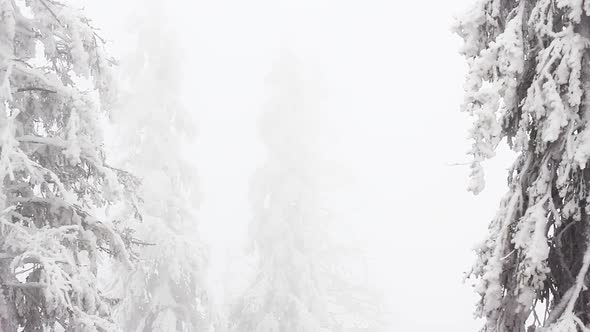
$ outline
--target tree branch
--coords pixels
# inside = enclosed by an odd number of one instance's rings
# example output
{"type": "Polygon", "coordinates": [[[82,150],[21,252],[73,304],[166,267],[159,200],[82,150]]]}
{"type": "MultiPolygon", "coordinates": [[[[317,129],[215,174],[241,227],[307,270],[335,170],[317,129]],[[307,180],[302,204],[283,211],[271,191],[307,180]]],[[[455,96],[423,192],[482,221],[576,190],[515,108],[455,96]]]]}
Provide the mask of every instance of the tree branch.
{"type": "Polygon", "coordinates": [[[37,87],[28,87],[26,88],[20,88],[15,91],[19,92],[34,91],[39,91],[49,93],[57,93],[57,91],[43,88],[37,87]]]}
{"type": "Polygon", "coordinates": [[[41,0],[39,0],[44,7],[46,8],[59,24],[60,26],[64,27],[64,26],[61,21],[53,11],[46,3],[45,1],[41,0]]]}

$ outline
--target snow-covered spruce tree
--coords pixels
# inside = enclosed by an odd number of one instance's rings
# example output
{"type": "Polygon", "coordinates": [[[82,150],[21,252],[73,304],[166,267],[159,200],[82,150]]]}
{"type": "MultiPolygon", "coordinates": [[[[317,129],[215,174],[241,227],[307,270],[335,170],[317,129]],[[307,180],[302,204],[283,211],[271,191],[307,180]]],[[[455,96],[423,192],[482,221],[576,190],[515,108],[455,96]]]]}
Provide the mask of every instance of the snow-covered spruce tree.
{"type": "Polygon", "coordinates": [[[531,330],[541,327],[543,331],[588,331],[590,320],[590,296],[588,271],[590,264],[590,231],[589,206],[590,174],[587,165],[590,154],[590,58],[588,52],[590,32],[590,1],[578,0],[481,0],[458,22],[457,31],[465,41],[463,52],[469,63],[464,110],[474,117],[474,125],[470,133],[474,142],[471,152],[473,156],[471,189],[475,194],[483,190],[482,160],[493,157],[496,147],[504,140],[518,156],[508,175],[509,189],[489,230],[489,237],[477,251],[478,260],[471,275],[476,278],[476,290],[482,297],[476,314],[486,319],[484,331],[509,332],[531,330]]]}
{"type": "Polygon", "coordinates": [[[111,303],[97,289],[97,275],[101,261],[113,259],[127,267],[131,267],[128,237],[121,236],[125,230],[118,228],[117,221],[106,218],[108,207],[116,203],[126,208],[126,218],[139,218],[134,203],[133,187],[138,183],[133,176],[105,165],[101,131],[98,120],[111,99],[110,60],[104,55],[102,42],[81,12],[64,3],[52,0],[33,0],[22,3],[11,0],[0,0],[0,177],[1,181],[0,198],[0,331],[117,331],[111,319],[111,303]],[[79,88],[81,83],[87,90],[79,88]]]}
{"type": "Polygon", "coordinates": [[[230,331],[276,332],[377,331],[376,326],[379,308],[373,304],[373,298],[360,283],[351,283],[346,270],[348,262],[345,252],[331,242],[329,216],[323,203],[321,176],[317,173],[321,162],[317,149],[317,99],[302,79],[298,62],[290,53],[284,52],[269,77],[272,96],[260,121],[261,136],[270,153],[267,162],[254,174],[250,194],[254,217],[250,227],[253,248],[258,261],[253,280],[235,305],[230,316],[230,331]]]}
{"type": "Polygon", "coordinates": [[[121,322],[123,329],[130,332],[170,331],[208,331],[213,322],[206,283],[206,251],[199,237],[195,208],[198,204],[196,177],[189,159],[192,155],[188,143],[194,131],[192,119],[187,108],[180,103],[181,53],[170,26],[166,24],[165,10],[159,1],[146,1],[138,14],[138,24],[134,25],[135,44],[134,51],[121,61],[122,78],[121,112],[113,112],[114,131],[119,133],[114,148],[122,154],[120,164],[141,178],[142,184],[139,189],[143,202],[141,209],[143,223],[137,227],[136,237],[145,242],[140,252],[140,260],[117,291],[122,300],[116,311],[116,320],[121,322]]]}

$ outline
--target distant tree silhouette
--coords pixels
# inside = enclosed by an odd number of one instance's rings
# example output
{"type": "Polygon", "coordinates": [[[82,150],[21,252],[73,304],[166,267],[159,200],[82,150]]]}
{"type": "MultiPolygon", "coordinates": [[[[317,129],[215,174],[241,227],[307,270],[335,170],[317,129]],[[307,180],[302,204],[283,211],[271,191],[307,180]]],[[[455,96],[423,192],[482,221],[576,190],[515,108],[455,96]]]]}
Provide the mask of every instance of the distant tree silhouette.
{"type": "Polygon", "coordinates": [[[321,161],[318,154],[317,144],[318,130],[315,118],[318,97],[315,91],[308,86],[301,71],[301,65],[291,53],[284,50],[268,79],[269,87],[272,91],[266,110],[259,121],[262,139],[269,151],[269,158],[253,177],[250,196],[254,214],[250,230],[253,247],[258,262],[255,274],[250,286],[238,300],[229,321],[231,331],[276,332],[380,331],[382,320],[380,303],[362,281],[358,282],[350,277],[351,261],[347,250],[336,245],[330,240],[330,212],[323,207],[321,176],[318,172],[321,161]]]}

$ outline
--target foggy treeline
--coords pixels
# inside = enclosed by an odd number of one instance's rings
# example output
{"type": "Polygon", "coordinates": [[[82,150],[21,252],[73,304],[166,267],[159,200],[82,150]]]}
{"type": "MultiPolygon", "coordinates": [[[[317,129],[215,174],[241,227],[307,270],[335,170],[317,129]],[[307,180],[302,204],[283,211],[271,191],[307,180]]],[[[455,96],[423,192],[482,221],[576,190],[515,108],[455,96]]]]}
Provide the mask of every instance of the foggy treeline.
{"type": "Polygon", "coordinates": [[[235,0],[0,0],[0,251],[0,332],[82,331],[275,332],[362,332],[398,331],[581,332],[590,330],[588,192],[590,151],[588,121],[590,0],[451,0],[447,1],[235,0]]]}
{"type": "Polygon", "coordinates": [[[247,234],[241,234],[249,245],[242,253],[252,264],[233,278],[241,278],[242,287],[231,298],[218,298],[210,283],[222,282],[208,277],[209,253],[198,226],[209,221],[198,218],[200,195],[196,165],[200,161],[191,156],[199,121],[191,108],[182,102],[183,49],[165,16],[163,4],[149,0],[139,11],[130,31],[124,32],[127,44],[116,59],[110,55],[108,39],[118,36],[105,36],[79,4],[49,0],[23,1],[1,0],[0,5],[0,96],[2,100],[0,176],[4,179],[1,198],[0,236],[0,331],[376,331],[385,327],[384,307],[376,290],[369,287],[361,252],[332,240],[334,227],[345,227],[332,217],[322,200],[324,182],[316,167],[322,160],[317,155],[313,109],[318,107],[317,91],[310,91],[301,79],[296,57],[286,49],[279,54],[267,79],[269,97],[258,123],[260,138],[268,153],[265,161],[252,176],[249,198],[253,214],[247,234]]]}

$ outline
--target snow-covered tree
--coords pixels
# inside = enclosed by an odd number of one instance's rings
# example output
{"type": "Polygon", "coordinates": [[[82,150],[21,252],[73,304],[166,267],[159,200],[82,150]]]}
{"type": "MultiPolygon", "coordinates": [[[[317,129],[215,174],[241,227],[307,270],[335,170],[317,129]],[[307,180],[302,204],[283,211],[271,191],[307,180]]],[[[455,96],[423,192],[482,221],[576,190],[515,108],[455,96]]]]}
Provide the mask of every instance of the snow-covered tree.
{"type": "Polygon", "coordinates": [[[262,139],[268,149],[269,155],[266,163],[254,176],[251,187],[251,203],[254,213],[250,231],[254,250],[258,265],[251,283],[234,307],[230,319],[231,331],[284,332],[355,331],[377,331],[374,327],[376,319],[367,319],[371,313],[378,313],[380,308],[372,307],[373,299],[360,282],[352,284],[344,252],[330,240],[330,214],[324,205],[322,176],[317,173],[321,163],[317,144],[318,130],[316,115],[318,101],[313,89],[309,89],[302,78],[297,60],[289,53],[284,53],[270,75],[271,98],[261,119],[260,127],[262,139]]]}
{"type": "Polygon", "coordinates": [[[483,172],[481,164],[485,159],[493,157],[497,146],[505,141],[518,156],[508,174],[509,190],[489,228],[489,238],[477,249],[478,260],[472,271],[477,292],[482,296],[476,314],[486,319],[484,331],[510,332],[540,329],[544,331],[588,331],[590,322],[590,292],[587,288],[590,263],[590,227],[588,199],[590,179],[587,163],[590,156],[590,59],[588,52],[590,32],[590,0],[479,0],[458,23],[456,29],[465,42],[462,51],[469,63],[464,110],[473,116],[474,124],[470,132],[474,143],[471,152],[473,156],[471,190],[478,194],[483,188],[483,172]]]}
{"type": "Polygon", "coordinates": [[[137,229],[135,236],[144,242],[136,268],[114,290],[122,300],[118,308],[116,317],[125,331],[147,332],[152,331],[207,331],[213,322],[206,283],[206,250],[199,237],[195,208],[198,204],[195,166],[190,163],[194,128],[190,111],[180,101],[182,75],[181,52],[170,26],[166,24],[165,10],[159,1],[145,1],[139,11],[137,21],[131,34],[135,35],[134,51],[122,60],[121,111],[114,113],[114,138],[113,149],[120,153],[119,163],[142,179],[142,184],[139,189],[142,198],[141,211],[143,222],[137,229]]]}
{"type": "Polygon", "coordinates": [[[102,41],[82,12],[67,4],[53,0],[36,0],[26,1],[0,0],[0,180],[0,327],[0,331],[117,331],[111,316],[112,302],[105,298],[97,286],[101,262],[115,261],[129,269],[133,257],[127,248],[131,240],[130,231],[117,225],[140,217],[135,205],[136,200],[133,191],[138,181],[130,174],[107,166],[102,145],[103,140],[99,119],[112,101],[111,61],[105,56],[102,41]],[[118,216],[126,220],[115,220],[109,216],[109,207],[119,205],[118,216]]]}

